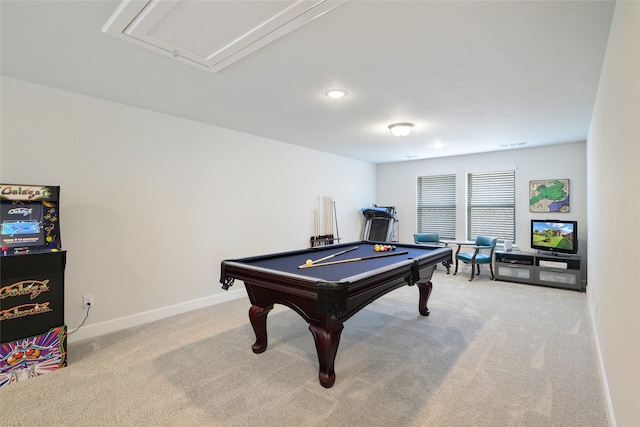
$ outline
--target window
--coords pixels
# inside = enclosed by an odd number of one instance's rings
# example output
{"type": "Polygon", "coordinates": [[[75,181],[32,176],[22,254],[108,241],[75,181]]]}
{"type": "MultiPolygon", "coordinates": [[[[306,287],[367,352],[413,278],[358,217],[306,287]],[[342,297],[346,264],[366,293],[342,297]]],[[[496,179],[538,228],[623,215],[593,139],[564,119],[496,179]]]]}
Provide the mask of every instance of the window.
{"type": "Polygon", "coordinates": [[[456,174],[447,174],[443,175],[418,177],[417,188],[417,233],[438,233],[442,239],[456,239],[456,174]]]}
{"type": "Polygon", "coordinates": [[[467,175],[467,240],[474,240],[479,235],[491,236],[503,240],[515,241],[515,171],[498,171],[500,172],[471,173],[467,175]]]}

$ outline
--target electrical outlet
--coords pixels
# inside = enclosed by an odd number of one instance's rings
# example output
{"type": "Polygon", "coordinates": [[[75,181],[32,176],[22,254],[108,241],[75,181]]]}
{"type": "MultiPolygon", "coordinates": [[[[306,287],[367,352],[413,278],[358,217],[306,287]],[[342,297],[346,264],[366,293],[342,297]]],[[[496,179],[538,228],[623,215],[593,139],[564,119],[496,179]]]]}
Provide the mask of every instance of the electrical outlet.
{"type": "Polygon", "coordinates": [[[92,295],[84,295],[83,300],[83,308],[88,308],[89,306],[94,307],[94,296],[92,295]]]}

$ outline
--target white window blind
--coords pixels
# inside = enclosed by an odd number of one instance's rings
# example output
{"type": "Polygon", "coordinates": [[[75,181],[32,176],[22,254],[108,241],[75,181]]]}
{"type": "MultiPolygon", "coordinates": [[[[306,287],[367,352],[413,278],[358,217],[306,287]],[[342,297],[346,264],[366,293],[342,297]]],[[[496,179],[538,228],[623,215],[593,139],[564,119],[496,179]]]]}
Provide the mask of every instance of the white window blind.
{"type": "Polygon", "coordinates": [[[475,173],[468,173],[467,178],[467,239],[473,241],[479,235],[494,237],[501,239],[515,241],[515,171],[499,171],[497,172],[475,173]]]}
{"type": "Polygon", "coordinates": [[[441,175],[418,177],[417,184],[417,233],[439,233],[441,239],[456,239],[456,174],[447,174],[441,175]]]}

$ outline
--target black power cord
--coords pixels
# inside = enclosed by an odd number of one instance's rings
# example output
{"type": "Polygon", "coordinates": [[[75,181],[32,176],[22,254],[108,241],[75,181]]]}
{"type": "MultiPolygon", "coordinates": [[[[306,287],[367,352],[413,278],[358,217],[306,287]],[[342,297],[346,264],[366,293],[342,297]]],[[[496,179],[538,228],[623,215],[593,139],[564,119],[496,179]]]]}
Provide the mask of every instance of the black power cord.
{"type": "Polygon", "coordinates": [[[90,309],[91,309],[91,305],[89,302],[87,305],[87,309],[86,314],[80,325],[72,331],[67,333],[67,335],[71,335],[72,334],[81,328],[84,324],[88,317],[90,309]]]}

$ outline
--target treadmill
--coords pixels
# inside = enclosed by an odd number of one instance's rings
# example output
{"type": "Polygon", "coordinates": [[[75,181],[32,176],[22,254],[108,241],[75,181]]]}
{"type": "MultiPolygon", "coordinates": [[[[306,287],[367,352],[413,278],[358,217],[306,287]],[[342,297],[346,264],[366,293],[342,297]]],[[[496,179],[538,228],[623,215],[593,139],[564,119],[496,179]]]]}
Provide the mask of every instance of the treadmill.
{"type": "Polygon", "coordinates": [[[363,240],[386,242],[393,242],[394,233],[398,220],[396,214],[395,207],[379,207],[375,205],[373,207],[365,208],[361,208],[361,212],[366,220],[363,230],[363,240]]]}

